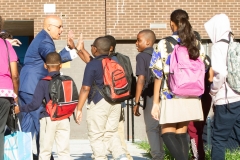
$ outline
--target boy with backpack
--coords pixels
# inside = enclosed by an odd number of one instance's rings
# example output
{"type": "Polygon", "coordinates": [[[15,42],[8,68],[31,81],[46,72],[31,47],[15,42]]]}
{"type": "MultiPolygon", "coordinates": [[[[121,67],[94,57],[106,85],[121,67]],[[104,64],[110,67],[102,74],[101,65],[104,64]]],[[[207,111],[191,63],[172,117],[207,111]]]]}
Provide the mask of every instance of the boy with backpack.
{"type": "Polygon", "coordinates": [[[151,59],[152,58],[153,48],[156,38],[155,33],[150,30],[147,29],[140,31],[137,36],[137,40],[136,45],[137,49],[140,53],[137,55],[136,60],[137,61],[136,68],[136,75],[138,76],[137,83],[135,99],[134,111],[134,115],[136,116],[140,116],[139,110],[140,102],[140,96],[142,96],[145,100],[146,98],[146,105],[144,111],[143,109],[144,117],[144,118],[148,140],[151,148],[151,152],[150,152],[153,160],[160,160],[164,159],[163,140],[162,142],[161,133],[161,128],[159,124],[159,121],[154,119],[151,114],[151,112],[153,104],[153,92],[154,82],[151,76],[151,72],[149,68],[151,59]]]}
{"type": "MultiPolygon", "coordinates": [[[[70,122],[68,118],[72,112],[68,116],[61,119],[55,120],[51,120],[53,116],[49,115],[49,111],[44,107],[41,112],[39,117],[40,121],[40,147],[39,160],[46,160],[50,159],[51,154],[54,141],[55,140],[58,153],[58,159],[63,160],[67,160],[71,159],[70,156],[69,144],[70,136],[70,122]]],[[[24,112],[30,112],[35,110],[39,108],[43,102],[43,101],[52,103],[46,105],[52,105],[55,100],[51,98],[53,93],[50,92],[51,81],[47,80],[45,76],[45,78],[40,80],[38,83],[34,93],[32,102],[23,106],[19,107],[15,107],[15,113],[24,112]]],[[[59,54],[55,52],[50,52],[46,57],[46,61],[44,66],[48,71],[48,77],[57,78],[60,74],[60,70],[62,66],[61,62],[61,58],[59,54]]],[[[73,98],[79,95],[74,91],[72,96],[73,98]]],[[[69,99],[69,97],[64,97],[65,99],[69,99]]],[[[58,89],[56,93],[59,93],[58,89]]],[[[54,105],[53,109],[56,106],[54,105]]],[[[68,87],[68,85],[65,86],[68,87]]],[[[71,84],[74,85],[76,84],[71,84]]]]}
{"type": "Polygon", "coordinates": [[[95,58],[88,62],[85,69],[84,74],[81,90],[80,89],[79,102],[77,108],[76,123],[80,124],[82,116],[82,109],[87,98],[88,99],[87,106],[87,118],[88,135],[91,147],[93,151],[94,159],[98,160],[101,159],[107,159],[106,155],[106,151],[109,150],[112,152],[114,159],[127,160],[126,155],[121,145],[119,134],[117,133],[121,110],[121,104],[118,102],[112,103],[109,101],[114,100],[107,96],[111,96],[112,90],[112,86],[106,86],[105,79],[104,77],[106,73],[104,69],[103,63],[107,61],[112,62],[110,58],[108,58],[109,52],[110,52],[111,42],[108,38],[104,37],[98,37],[91,46],[91,50],[92,54],[95,58]],[[106,94],[105,90],[108,90],[110,94],[106,94]]]}
{"type": "MultiPolygon", "coordinates": [[[[111,45],[112,47],[110,50],[110,55],[113,58],[124,68],[125,72],[128,72],[128,82],[129,80],[131,84],[132,85],[128,87],[131,87],[131,96],[135,96],[135,90],[137,89],[133,87],[136,87],[136,80],[133,74],[131,63],[129,57],[120,53],[116,52],[115,51],[116,44],[116,40],[113,36],[109,35],[104,36],[109,39],[111,41],[111,45]],[[116,60],[115,58],[116,56],[116,60]]],[[[121,111],[119,123],[118,127],[118,131],[123,149],[124,150],[126,155],[128,159],[129,160],[133,160],[133,159],[127,149],[127,146],[125,140],[124,125],[125,117],[124,113],[124,109],[126,105],[125,102],[122,102],[121,105],[121,111]]]]}
{"type": "MultiPolygon", "coordinates": [[[[110,57],[117,62],[122,66],[126,74],[127,78],[129,84],[130,90],[131,97],[129,98],[133,98],[135,96],[136,86],[136,78],[133,74],[131,63],[131,62],[128,56],[122,54],[117,52],[115,52],[116,43],[116,39],[113,36],[109,35],[103,36],[107,38],[111,41],[111,46],[109,54],[109,58],[110,57]]],[[[126,106],[125,102],[122,102],[121,105],[121,111],[119,123],[118,127],[118,131],[120,138],[122,146],[128,158],[128,160],[132,160],[133,159],[127,149],[127,146],[125,141],[124,124],[124,118],[125,120],[124,113],[124,107],[126,106]]],[[[81,46],[81,50],[82,60],[86,63],[90,62],[93,58],[89,53],[85,50],[83,41],[81,36],[82,45],[81,46]]],[[[95,155],[92,155],[92,159],[94,156],[95,155]]]]}

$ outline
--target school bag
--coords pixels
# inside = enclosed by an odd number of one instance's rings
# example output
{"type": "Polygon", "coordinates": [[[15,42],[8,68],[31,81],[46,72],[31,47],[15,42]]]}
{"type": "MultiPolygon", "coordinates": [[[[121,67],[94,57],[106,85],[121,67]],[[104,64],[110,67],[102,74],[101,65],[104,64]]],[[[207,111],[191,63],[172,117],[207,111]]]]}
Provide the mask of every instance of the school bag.
{"type": "Polygon", "coordinates": [[[196,97],[202,95],[204,92],[204,82],[205,70],[205,66],[200,56],[195,60],[190,59],[188,51],[186,47],[176,44],[170,58],[170,68],[169,73],[168,82],[171,92],[177,96],[188,97],[196,97]]]}
{"type": "Polygon", "coordinates": [[[43,80],[51,81],[49,83],[49,90],[50,100],[46,105],[46,110],[50,117],[52,121],[60,120],[65,119],[71,116],[75,109],[78,102],[78,93],[77,88],[72,78],[68,76],[59,74],[57,75],[52,76],[54,77],[48,76],[44,77],[43,80]]]}
{"type": "Polygon", "coordinates": [[[129,57],[120,53],[116,52],[117,53],[113,53],[109,56],[111,57],[116,56],[117,59],[119,64],[122,66],[125,72],[129,86],[130,95],[129,99],[131,99],[135,97],[136,89],[136,78],[133,74],[133,72],[131,62],[129,57]]]}
{"type": "Polygon", "coordinates": [[[227,54],[227,72],[228,70],[227,78],[227,82],[230,88],[235,92],[239,94],[240,94],[240,66],[239,68],[240,60],[240,43],[236,42],[231,42],[231,35],[232,33],[230,31],[229,36],[229,40],[221,39],[220,41],[224,42],[229,44],[227,54]]]}
{"type": "Polygon", "coordinates": [[[124,101],[130,98],[131,97],[129,84],[127,78],[127,74],[126,74],[124,69],[123,68],[119,63],[114,60],[109,56],[109,57],[98,59],[102,61],[103,74],[103,78],[104,84],[102,89],[99,88],[96,84],[96,82],[94,82],[94,88],[96,88],[106,101],[110,103],[119,103],[124,101]]]}

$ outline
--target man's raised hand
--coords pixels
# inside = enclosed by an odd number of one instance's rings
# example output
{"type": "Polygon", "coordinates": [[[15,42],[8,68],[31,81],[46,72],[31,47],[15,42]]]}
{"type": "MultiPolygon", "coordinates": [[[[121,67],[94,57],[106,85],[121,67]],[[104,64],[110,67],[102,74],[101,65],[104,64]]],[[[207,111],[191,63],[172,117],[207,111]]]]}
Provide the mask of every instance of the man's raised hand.
{"type": "Polygon", "coordinates": [[[70,49],[74,49],[75,48],[74,39],[73,41],[74,35],[74,34],[72,30],[70,30],[67,36],[67,45],[70,49]]]}

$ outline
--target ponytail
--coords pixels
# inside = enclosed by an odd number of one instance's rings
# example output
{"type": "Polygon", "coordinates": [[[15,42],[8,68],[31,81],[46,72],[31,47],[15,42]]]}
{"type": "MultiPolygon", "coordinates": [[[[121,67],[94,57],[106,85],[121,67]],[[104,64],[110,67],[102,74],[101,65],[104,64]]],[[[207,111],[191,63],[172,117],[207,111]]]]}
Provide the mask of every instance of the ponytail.
{"type": "Polygon", "coordinates": [[[179,18],[178,29],[178,34],[181,41],[181,45],[186,47],[188,50],[190,59],[196,60],[199,56],[199,49],[197,48],[196,39],[196,38],[192,29],[192,27],[190,23],[187,18],[183,17],[180,20],[179,18]]]}

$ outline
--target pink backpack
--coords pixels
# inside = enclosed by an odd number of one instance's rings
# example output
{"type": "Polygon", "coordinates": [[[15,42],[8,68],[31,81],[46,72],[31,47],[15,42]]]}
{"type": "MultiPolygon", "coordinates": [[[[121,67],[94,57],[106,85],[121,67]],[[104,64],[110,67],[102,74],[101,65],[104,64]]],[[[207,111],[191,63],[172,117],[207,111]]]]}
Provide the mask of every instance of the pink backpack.
{"type": "Polygon", "coordinates": [[[177,45],[175,45],[174,49],[171,55],[170,62],[170,69],[168,82],[172,93],[178,96],[187,97],[196,97],[202,95],[204,92],[204,81],[205,69],[203,61],[198,56],[197,60],[193,60],[189,58],[189,54],[187,48],[183,46],[177,45]]]}

